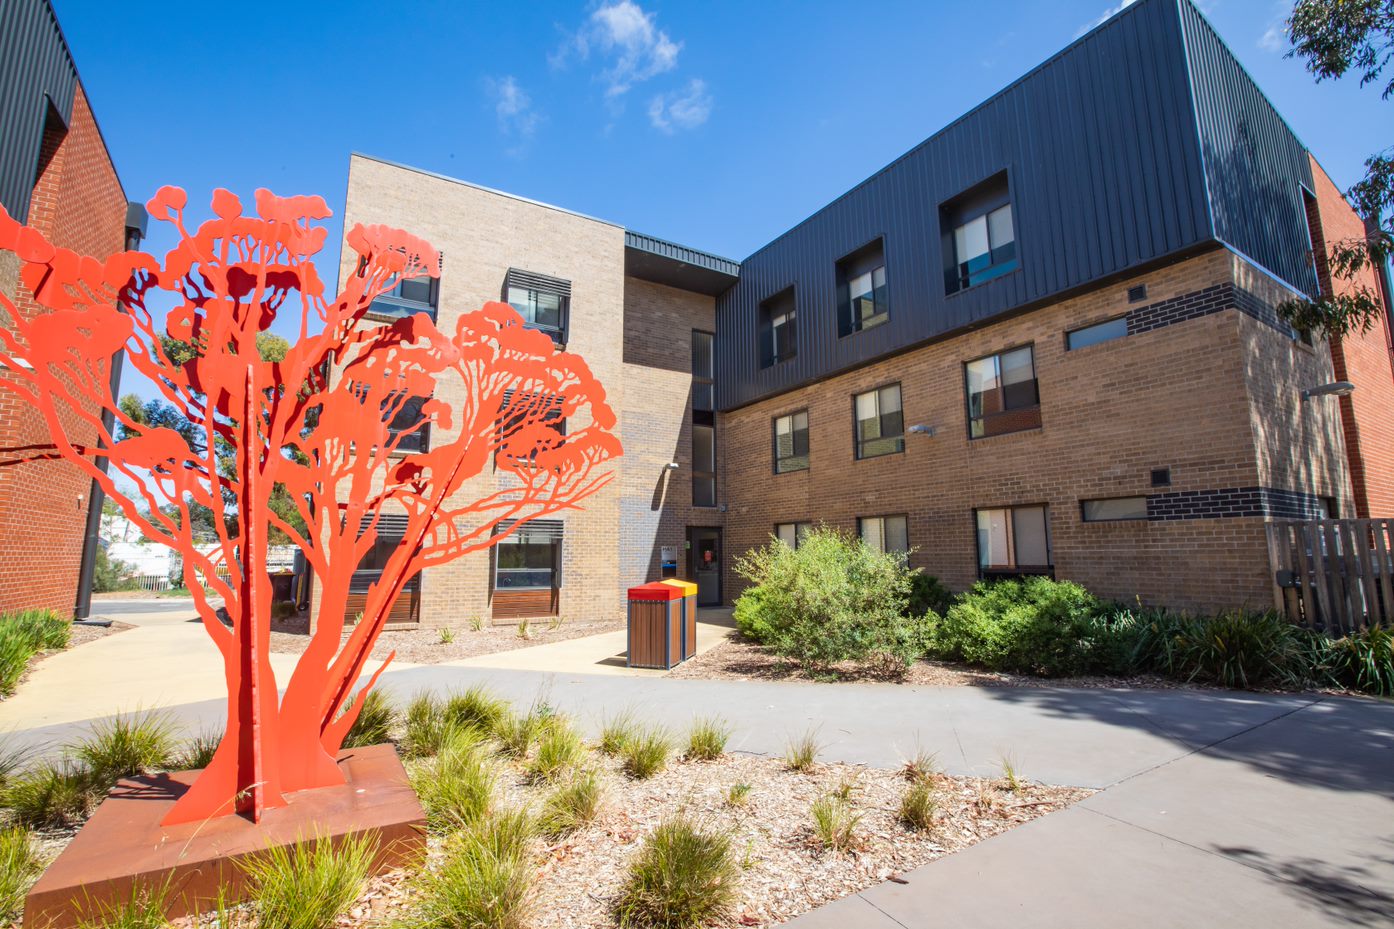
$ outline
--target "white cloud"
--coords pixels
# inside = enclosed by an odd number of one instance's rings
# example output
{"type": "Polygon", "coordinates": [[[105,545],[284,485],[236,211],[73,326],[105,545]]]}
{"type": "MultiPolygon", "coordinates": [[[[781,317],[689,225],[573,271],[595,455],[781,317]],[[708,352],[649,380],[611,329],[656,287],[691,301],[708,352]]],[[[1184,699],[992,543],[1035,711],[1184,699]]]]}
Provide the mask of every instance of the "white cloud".
{"type": "Polygon", "coordinates": [[[1137,0],[1122,0],[1119,4],[1106,10],[1103,14],[1079,28],[1073,38],[1078,39],[1086,33],[1095,28],[1133,4],[1137,0]]]}
{"type": "Polygon", "coordinates": [[[1271,53],[1281,53],[1286,51],[1291,43],[1287,29],[1287,16],[1289,9],[1286,3],[1280,3],[1275,6],[1275,12],[1266,29],[1260,37],[1257,43],[1262,49],[1271,53]]]}
{"type": "Polygon", "coordinates": [[[608,62],[599,75],[606,85],[606,97],[612,99],[621,97],[635,85],[675,68],[682,45],[657,26],[655,13],[646,12],[632,0],[608,0],[592,12],[583,28],[570,38],[550,59],[554,66],[563,67],[573,51],[581,60],[587,60],[593,52],[608,62]]]}
{"type": "Polygon", "coordinates": [[[657,95],[650,102],[649,117],[652,124],[663,132],[671,134],[680,129],[693,129],[707,121],[713,106],[713,100],[703,80],[694,77],[681,92],[657,95]]]}
{"type": "Polygon", "coordinates": [[[533,109],[531,98],[521,87],[513,76],[509,75],[502,78],[490,79],[487,83],[489,93],[493,100],[500,130],[503,134],[524,139],[531,137],[535,131],[540,120],[540,114],[533,109]]]}

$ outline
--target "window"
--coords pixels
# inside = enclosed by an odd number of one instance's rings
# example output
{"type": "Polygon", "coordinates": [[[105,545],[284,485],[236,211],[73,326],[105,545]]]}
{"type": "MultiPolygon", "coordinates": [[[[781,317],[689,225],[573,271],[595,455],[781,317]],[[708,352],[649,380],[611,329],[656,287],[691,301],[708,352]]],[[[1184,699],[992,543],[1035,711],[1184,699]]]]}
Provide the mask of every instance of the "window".
{"type": "Polygon", "coordinates": [[[863,459],[904,451],[904,420],[901,405],[901,390],[899,384],[894,384],[854,396],[855,438],[856,459],[863,459]]]}
{"type": "Polygon", "coordinates": [[[805,470],[809,468],[809,449],[808,414],[806,410],[778,417],[773,420],[774,444],[774,470],[776,474],[805,470]]]}
{"type": "Polygon", "coordinates": [[[715,430],[713,426],[693,424],[692,433],[692,506],[697,507],[713,507],[717,505],[716,483],[715,430]]]}
{"type": "Polygon", "coordinates": [[[422,411],[427,398],[417,397],[410,397],[401,401],[388,423],[389,434],[395,442],[396,451],[402,453],[420,453],[428,451],[429,447],[430,424],[422,411]]]}
{"type": "Polygon", "coordinates": [[[888,321],[889,315],[883,241],[878,239],[839,261],[836,266],[839,291],[839,335],[843,336],[874,327],[888,321]]]}
{"type": "Polygon", "coordinates": [[[695,330],[692,333],[692,408],[694,412],[694,420],[709,425],[713,425],[714,397],[714,333],[695,330]]]}
{"type": "Polygon", "coordinates": [[[858,519],[858,531],[861,538],[867,546],[878,552],[909,552],[907,517],[901,516],[867,517],[858,519]]]}
{"type": "Polygon", "coordinates": [[[1147,498],[1142,496],[1120,498],[1085,500],[1081,501],[1082,519],[1086,522],[1129,520],[1147,520],[1147,498]]]}
{"type": "Polygon", "coordinates": [[[398,279],[391,289],[373,300],[367,315],[386,320],[406,317],[425,312],[434,322],[437,318],[437,309],[439,290],[439,277],[423,276],[409,279],[398,279]]]}
{"type": "Polygon", "coordinates": [[[1125,337],[1128,333],[1127,321],[1126,317],[1120,317],[1066,332],[1066,350],[1075,350],[1125,337]]]}
{"type": "Polygon", "coordinates": [[[790,359],[796,354],[796,316],[795,293],[792,287],[762,303],[760,309],[761,318],[760,339],[761,367],[768,367],[776,363],[790,359]]]}
{"type": "Polygon", "coordinates": [[[944,232],[946,294],[950,294],[986,282],[1018,268],[1013,216],[1007,173],[1003,171],[950,201],[941,208],[941,228],[944,232]]]}
{"type": "Polygon", "coordinates": [[[973,361],[966,365],[969,429],[971,438],[992,436],[1039,427],[1041,423],[1032,347],[1026,346],[973,361]]]}
{"type": "Polygon", "coordinates": [[[975,512],[980,575],[1049,574],[1053,572],[1048,525],[1048,507],[1043,504],[1010,508],[980,509],[975,512]]]}
{"type": "Polygon", "coordinates": [[[571,286],[570,281],[510,268],[505,277],[504,298],[524,319],[527,327],[547,333],[558,346],[566,344],[571,286]]]}
{"type": "MultiPolygon", "coordinates": [[[[349,596],[344,619],[351,624],[357,621],[364,607],[364,599],[373,585],[380,580],[390,558],[403,544],[407,528],[406,515],[381,514],[375,517],[373,513],[366,513],[360,519],[359,537],[372,527],[376,534],[373,547],[364,556],[350,578],[349,596]]],[[[419,598],[422,576],[419,571],[407,581],[389,609],[388,622],[415,621],[418,617],[419,598]]]]}
{"type": "Polygon", "coordinates": [[[774,536],[790,548],[797,549],[813,526],[810,522],[797,522],[793,523],[782,523],[775,526],[774,536]]]}
{"type": "MultiPolygon", "coordinates": [[[[564,524],[557,520],[531,520],[498,542],[494,547],[495,561],[494,590],[540,590],[560,588],[561,548],[564,524]]],[[[506,522],[499,525],[495,532],[500,535],[507,532],[513,523],[506,522]]]]}

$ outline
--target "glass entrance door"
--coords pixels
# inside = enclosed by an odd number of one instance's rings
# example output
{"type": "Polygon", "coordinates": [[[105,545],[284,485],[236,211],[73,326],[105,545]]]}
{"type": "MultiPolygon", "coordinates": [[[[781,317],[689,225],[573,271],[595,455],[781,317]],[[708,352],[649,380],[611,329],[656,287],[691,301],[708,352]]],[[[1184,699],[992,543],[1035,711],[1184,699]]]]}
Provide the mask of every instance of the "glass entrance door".
{"type": "Polygon", "coordinates": [[[689,535],[692,577],[698,585],[697,602],[699,606],[720,606],[722,602],[721,581],[721,530],[713,528],[689,528],[689,535]]]}

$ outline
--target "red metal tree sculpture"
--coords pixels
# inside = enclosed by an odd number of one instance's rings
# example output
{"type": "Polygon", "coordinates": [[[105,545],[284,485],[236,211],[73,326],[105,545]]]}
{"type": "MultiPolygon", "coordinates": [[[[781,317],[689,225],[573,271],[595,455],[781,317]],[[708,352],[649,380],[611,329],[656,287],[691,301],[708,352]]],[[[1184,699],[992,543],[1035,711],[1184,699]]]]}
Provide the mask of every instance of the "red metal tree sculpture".
{"type": "Polygon", "coordinates": [[[344,783],[334,757],[377,675],[353,694],[394,599],[416,572],[489,547],[531,519],[574,507],[609,482],[607,463],[622,453],[603,390],[580,357],[561,352],[504,303],[461,315],[452,334],[442,333],[424,313],[383,325],[361,322],[371,302],[403,279],[438,274],[438,254],[425,242],[397,229],[357,225],[345,237],[358,262],[336,298],[327,298],[313,262],[327,231],[314,223],[331,215],[322,198],[256,194],[256,216],[246,216],[236,196],[220,189],[212,197],[213,217],[192,231],[186,224],[184,191],[166,186],[148,204],[153,217],[173,224],[180,239],[162,263],[139,251],[95,259],[58,248],[0,211],[0,247],[21,259],[21,281],[50,312],[26,319],[0,294],[13,328],[0,328],[0,389],[12,390],[43,416],[54,442],[48,446],[4,449],[5,463],[62,458],[83,467],[147,537],[182,554],[184,578],[203,622],[223,658],[229,695],[225,735],[211,763],[170,811],[167,825],[242,811],[255,819],[294,791],[344,783]],[[269,660],[271,590],[265,560],[270,525],[291,536],[322,583],[313,634],[281,696],[269,660]],[[123,413],[109,383],[110,358],[124,347],[128,359],[193,426],[203,441],[189,442],[173,429],[139,426],[123,413]],[[378,520],[389,513],[407,526],[347,639],[343,635],[351,575],[376,544],[378,520]],[[282,361],[262,361],[256,339],[286,309],[298,313],[298,335],[282,361]],[[189,510],[196,505],[212,509],[218,538],[213,550],[195,544],[189,510]],[[267,505],[277,484],[287,490],[304,523],[300,529],[267,505]],[[389,429],[406,403],[431,397],[415,424],[389,429]],[[176,304],[158,325],[146,301],[162,291],[176,304]],[[482,488],[466,484],[492,463],[505,475],[482,488]],[[225,604],[232,628],[222,624],[204,584],[225,604]],[[68,424],[97,436],[94,445],[74,439],[68,424]],[[424,452],[414,433],[430,427],[434,438],[424,452]],[[554,429],[558,405],[570,428],[554,429]],[[110,476],[94,463],[99,455],[110,461],[110,476]],[[104,427],[104,410],[125,430],[104,427]]]}

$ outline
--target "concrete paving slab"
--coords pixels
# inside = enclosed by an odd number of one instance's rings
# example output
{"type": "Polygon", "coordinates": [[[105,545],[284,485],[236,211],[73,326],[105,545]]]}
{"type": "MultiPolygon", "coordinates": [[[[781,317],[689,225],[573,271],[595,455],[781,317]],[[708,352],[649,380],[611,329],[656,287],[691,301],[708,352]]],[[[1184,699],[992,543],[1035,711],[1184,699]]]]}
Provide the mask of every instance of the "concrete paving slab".
{"type": "Polygon", "coordinates": [[[800,929],[906,929],[900,923],[878,909],[860,895],[852,895],[832,902],[809,912],[783,925],[800,929]]]}
{"type": "MultiPolygon", "coordinates": [[[[1062,929],[1156,929],[1194,926],[1233,929],[1283,929],[1388,924],[1380,922],[1351,922],[1352,912],[1300,894],[1254,868],[1076,807],[1050,815],[911,872],[905,885],[885,883],[862,893],[863,898],[904,927],[972,926],[976,929],[1055,927],[1062,929]]],[[[1361,908],[1371,919],[1394,917],[1378,899],[1361,908]]],[[[801,919],[788,925],[803,927],[801,919]]]]}

